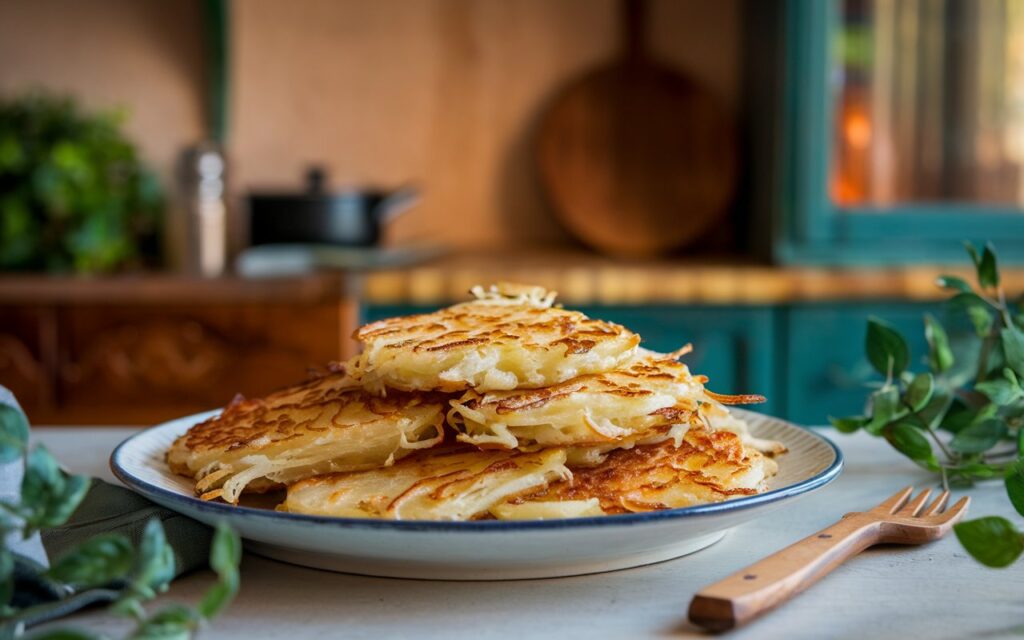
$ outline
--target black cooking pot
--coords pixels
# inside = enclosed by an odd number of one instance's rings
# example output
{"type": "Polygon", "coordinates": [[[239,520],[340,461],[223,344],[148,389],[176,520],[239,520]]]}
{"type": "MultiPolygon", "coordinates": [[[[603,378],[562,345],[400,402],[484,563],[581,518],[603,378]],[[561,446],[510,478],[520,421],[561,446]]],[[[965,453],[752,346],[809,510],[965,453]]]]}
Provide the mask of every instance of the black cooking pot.
{"type": "Polygon", "coordinates": [[[365,247],[379,244],[383,225],[400,215],[419,199],[419,192],[413,187],[403,187],[392,191],[372,190],[355,190],[330,193],[324,189],[325,175],[321,169],[311,169],[307,175],[307,191],[303,193],[254,193],[249,196],[250,245],[293,243],[310,243],[365,247]]]}

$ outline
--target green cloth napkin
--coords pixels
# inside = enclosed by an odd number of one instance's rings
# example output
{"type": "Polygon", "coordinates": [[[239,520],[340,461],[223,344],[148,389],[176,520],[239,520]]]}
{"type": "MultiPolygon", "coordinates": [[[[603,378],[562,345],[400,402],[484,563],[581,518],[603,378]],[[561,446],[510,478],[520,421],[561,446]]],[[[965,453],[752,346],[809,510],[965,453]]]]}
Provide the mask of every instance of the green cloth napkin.
{"type": "MultiPolygon", "coordinates": [[[[155,517],[162,521],[168,543],[175,550],[176,576],[207,566],[213,530],[203,524],[155,504],[125,488],[93,478],[89,491],[76,511],[64,525],[43,531],[40,538],[46,556],[40,558],[33,547],[17,546],[12,539],[6,542],[15,553],[15,590],[12,603],[20,609],[33,608],[25,626],[58,618],[90,605],[110,602],[118,596],[117,585],[108,585],[115,588],[96,588],[73,593],[63,586],[39,577],[40,571],[83,542],[100,533],[121,533],[137,545],[147,522],[155,517]]],[[[18,496],[22,471],[20,463],[5,465],[0,474],[0,494],[9,497],[18,496]]],[[[20,409],[12,394],[0,385],[0,403],[20,409]]]]}
{"type": "Polygon", "coordinates": [[[174,549],[178,575],[207,565],[212,537],[212,529],[197,521],[159,506],[123,487],[114,485],[99,479],[93,479],[90,489],[82,503],[67,523],[60,527],[42,531],[42,542],[50,560],[56,560],[69,550],[96,535],[103,533],[122,533],[136,545],[140,540],[146,523],[152,518],[157,517],[162,521],[168,542],[174,549]]]}
{"type": "MultiPolygon", "coordinates": [[[[168,542],[174,548],[177,576],[207,566],[212,533],[209,527],[177,513],[158,506],[126,489],[95,478],[87,495],[73,516],[62,526],[42,532],[42,542],[48,558],[54,561],[78,545],[100,533],[119,533],[128,537],[135,546],[139,543],[146,523],[154,516],[162,521],[168,542]]],[[[95,588],[73,593],[64,590],[63,586],[38,577],[39,565],[29,558],[18,556],[16,560],[14,605],[21,609],[32,606],[32,611],[25,621],[27,627],[65,616],[88,606],[110,603],[119,596],[117,588],[95,588]]]]}

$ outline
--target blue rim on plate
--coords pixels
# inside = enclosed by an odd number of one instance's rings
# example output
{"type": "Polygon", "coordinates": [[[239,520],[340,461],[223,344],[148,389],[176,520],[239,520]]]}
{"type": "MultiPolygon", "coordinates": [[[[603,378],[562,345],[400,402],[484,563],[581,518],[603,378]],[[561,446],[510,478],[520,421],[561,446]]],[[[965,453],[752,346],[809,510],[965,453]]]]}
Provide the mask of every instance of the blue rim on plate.
{"type": "Polygon", "coordinates": [[[206,501],[163,488],[134,476],[124,468],[119,460],[125,447],[147,432],[143,431],[128,438],[115,448],[110,459],[110,467],[115,476],[128,487],[144,495],[157,495],[171,502],[214,515],[243,516],[284,520],[302,525],[327,525],[345,528],[360,528],[411,531],[512,531],[580,528],[600,526],[627,526],[658,521],[713,515],[745,509],[766,504],[812,491],[828,484],[840,474],[844,464],[842,452],[830,439],[811,430],[807,430],[830,447],[835,457],[828,467],[811,477],[796,483],[760,494],[719,502],[674,509],[636,513],[547,520],[501,521],[497,520],[459,521],[387,520],[306,515],[206,501]]]}

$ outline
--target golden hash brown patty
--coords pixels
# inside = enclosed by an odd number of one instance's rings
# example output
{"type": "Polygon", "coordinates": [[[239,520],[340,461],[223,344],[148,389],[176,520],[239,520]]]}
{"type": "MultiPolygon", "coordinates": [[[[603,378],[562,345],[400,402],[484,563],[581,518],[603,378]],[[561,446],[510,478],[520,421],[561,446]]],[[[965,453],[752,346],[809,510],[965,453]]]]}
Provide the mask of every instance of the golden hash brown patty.
{"type": "Polygon", "coordinates": [[[689,423],[704,395],[703,378],[692,376],[686,366],[676,360],[674,354],[665,355],[642,350],[630,363],[613,371],[582,376],[546,388],[488,392],[469,391],[453,402],[448,421],[459,433],[458,439],[481,447],[532,448],[547,446],[586,446],[628,441],[665,425],[689,423]]]}
{"type": "Polygon", "coordinates": [[[464,445],[455,448],[435,449],[414,454],[389,467],[359,472],[324,475],[303,481],[289,487],[286,501],[278,509],[288,512],[345,517],[421,520],[467,520],[486,512],[494,505],[514,495],[545,486],[551,481],[570,477],[565,464],[566,454],[562,449],[552,449],[531,453],[508,451],[480,451],[464,445]]]}
{"type": "Polygon", "coordinates": [[[555,482],[534,492],[527,492],[493,508],[492,515],[502,519],[526,519],[616,514],[670,509],[723,501],[735,497],[754,495],[763,491],[767,480],[778,471],[776,463],[753,448],[745,446],[738,435],[729,431],[714,431],[696,427],[689,429],[678,444],[670,438],[659,443],[611,451],[601,464],[591,467],[571,467],[572,480],[555,482]]]}
{"type": "Polygon", "coordinates": [[[582,375],[614,369],[631,358],[640,340],[639,336],[617,324],[591,319],[579,312],[552,307],[553,295],[543,289],[503,285],[487,291],[476,289],[477,300],[448,307],[432,313],[386,319],[363,326],[354,335],[364,346],[363,353],[357,357],[355,368],[365,385],[377,388],[388,387],[405,390],[435,390],[451,392],[473,388],[482,391],[546,387],[582,375]]]}
{"type": "Polygon", "coordinates": [[[394,393],[381,397],[358,388],[344,372],[336,372],[281,391],[261,399],[236,400],[219,415],[194,426],[174,443],[167,453],[167,462],[174,472],[191,477],[196,481],[196,492],[205,499],[221,499],[234,504],[243,490],[262,491],[318,474],[385,465],[417,449],[433,446],[443,440],[444,399],[433,395],[394,393]]]}

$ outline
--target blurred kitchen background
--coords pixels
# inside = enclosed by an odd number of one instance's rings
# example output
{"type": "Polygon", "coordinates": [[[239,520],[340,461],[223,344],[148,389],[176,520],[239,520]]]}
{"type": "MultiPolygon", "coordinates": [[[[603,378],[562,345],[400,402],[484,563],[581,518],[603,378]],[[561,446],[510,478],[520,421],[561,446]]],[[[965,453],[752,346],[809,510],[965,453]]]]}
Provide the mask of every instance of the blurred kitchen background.
{"type": "Polygon", "coordinates": [[[357,349],[349,335],[360,322],[461,301],[471,285],[509,279],[558,289],[565,304],[631,326],[656,350],[695,344],[687,362],[719,392],[757,392],[769,397],[765,411],[813,425],[860,409],[871,374],[863,355],[864,319],[883,315],[914,337],[915,358],[924,355],[921,312],[943,313],[934,279],[941,272],[969,275],[961,240],[994,241],[1012,294],[1023,290],[1024,209],[1024,0],[71,0],[0,0],[0,383],[11,388],[37,424],[145,424],[225,404],[236,394],[265,394],[357,349]]]}

